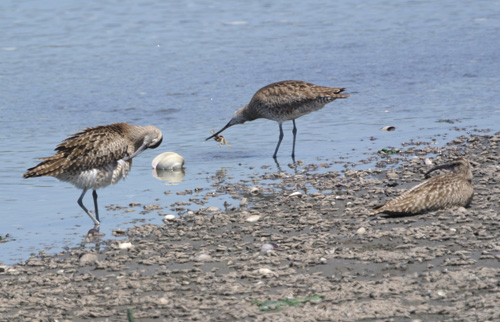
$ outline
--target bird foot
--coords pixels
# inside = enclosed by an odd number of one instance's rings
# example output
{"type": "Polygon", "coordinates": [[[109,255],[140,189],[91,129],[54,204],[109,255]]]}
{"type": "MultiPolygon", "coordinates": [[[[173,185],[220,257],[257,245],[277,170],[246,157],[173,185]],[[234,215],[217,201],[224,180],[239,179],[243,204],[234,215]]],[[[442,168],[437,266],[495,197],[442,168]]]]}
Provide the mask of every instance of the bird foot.
{"type": "Polygon", "coordinates": [[[87,237],[98,237],[102,235],[99,230],[100,229],[100,225],[95,225],[94,228],[90,229],[87,234],[87,237]]]}

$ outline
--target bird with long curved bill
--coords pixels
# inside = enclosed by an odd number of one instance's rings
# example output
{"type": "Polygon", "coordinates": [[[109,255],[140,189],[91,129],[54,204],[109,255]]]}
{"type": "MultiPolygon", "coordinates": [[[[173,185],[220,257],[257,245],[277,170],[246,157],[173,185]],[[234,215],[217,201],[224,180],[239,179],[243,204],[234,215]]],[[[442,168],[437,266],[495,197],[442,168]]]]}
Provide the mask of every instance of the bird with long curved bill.
{"type": "Polygon", "coordinates": [[[77,202],[94,223],[94,230],[99,231],[100,223],[97,200],[97,189],[106,187],[126,177],[131,167],[133,158],[146,149],[154,149],[162,143],[162,132],[154,126],[137,126],[124,123],[116,123],[108,125],[92,127],[70,136],[57,146],[55,155],[45,158],[36,166],[29,169],[23,174],[24,178],[47,176],[51,176],[63,181],[71,183],[76,187],[83,190],[77,202]],[[86,192],[92,188],[95,213],[95,217],[87,210],[82,201],[86,192]]]}
{"type": "Polygon", "coordinates": [[[430,211],[455,207],[466,207],[471,202],[474,190],[472,184],[472,172],[470,163],[465,158],[459,158],[453,160],[449,163],[434,167],[425,174],[426,179],[433,172],[440,169],[449,169],[453,172],[439,175],[432,177],[408,190],[403,193],[399,196],[389,201],[371,213],[373,215],[384,213],[390,215],[412,215],[430,211]]]}
{"type": "Polygon", "coordinates": [[[280,131],[279,138],[273,157],[275,160],[284,135],[282,125],[284,121],[293,121],[293,139],[292,158],[295,158],[295,146],[297,130],[295,120],[302,116],[321,109],[327,104],[338,98],[348,98],[349,94],[340,94],[346,89],[342,88],[333,88],[320,86],[302,81],[294,80],[288,80],[274,83],[266,86],[258,90],[253,96],[249,103],[236,111],[229,122],[220,130],[209,137],[206,140],[216,137],[222,132],[233,125],[240,124],[260,118],[264,118],[278,122],[280,131]]]}

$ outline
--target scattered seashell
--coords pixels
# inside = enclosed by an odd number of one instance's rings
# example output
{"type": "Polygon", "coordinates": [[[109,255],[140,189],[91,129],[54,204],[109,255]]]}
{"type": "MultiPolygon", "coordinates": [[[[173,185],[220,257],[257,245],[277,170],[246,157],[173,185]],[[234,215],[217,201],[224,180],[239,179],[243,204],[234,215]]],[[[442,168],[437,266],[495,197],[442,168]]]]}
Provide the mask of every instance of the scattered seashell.
{"type": "Polygon", "coordinates": [[[362,235],[366,233],[366,229],[363,227],[362,227],[358,229],[356,233],[359,235],[362,235]]]}
{"type": "Polygon", "coordinates": [[[302,196],[302,193],[298,191],[294,192],[289,195],[289,197],[298,196],[302,196]]]}
{"type": "Polygon", "coordinates": [[[425,158],[425,165],[429,166],[433,164],[432,160],[428,158],[425,158]]]}
{"type": "Polygon", "coordinates": [[[158,299],[158,304],[163,305],[167,305],[171,302],[165,297],[162,297],[158,299]]]}
{"type": "Polygon", "coordinates": [[[198,262],[205,262],[213,260],[211,256],[207,254],[202,253],[198,255],[197,255],[194,260],[198,262]]]}
{"type": "Polygon", "coordinates": [[[267,276],[274,275],[274,272],[271,270],[267,268],[260,268],[259,270],[258,268],[258,273],[262,275],[267,276]]]}
{"type": "Polygon", "coordinates": [[[394,131],[396,128],[393,126],[385,126],[381,128],[381,130],[386,131],[394,131]]]}
{"type": "Polygon", "coordinates": [[[164,220],[168,221],[175,220],[177,217],[175,215],[171,214],[168,214],[164,216],[164,220]]]}
{"type": "Polygon", "coordinates": [[[122,236],[126,236],[126,231],[122,229],[116,229],[112,231],[113,236],[117,237],[122,236]]]}
{"type": "Polygon", "coordinates": [[[255,222],[259,220],[260,219],[260,215],[253,215],[249,216],[246,220],[248,222],[255,222]]]}
{"type": "Polygon", "coordinates": [[[440,297],[444,298],[445,296],[446,298],[446,293],[442,290],[438,290],[436,294],[440,297]]]}
{"type": "Polygon", "coordinates": [[[328,260],[326,258],[322,257],[321,256],[320,260],[319,260],[321,264],[327,264],[328,260]]]}
{"type": "Polygon", "coordinates": [[[120,243],[118,246],[119,249],[128,249],[132,248],[132,243],[128,242],[122,242],[124,243],[120,243]]]}
{"type": "Polygon", "coordinates": [[[278,248],[278,245],[275,243],[267,243],[262,245],[260,250],[263,252],[272,251],[277,248],[278,248]]]}
{"type": "Polygon", "coordinates": [[[259,188],[257,187],[253,187],[249,189],[249,193],[253,195],[255,195],[259,194],[259,188]]]}

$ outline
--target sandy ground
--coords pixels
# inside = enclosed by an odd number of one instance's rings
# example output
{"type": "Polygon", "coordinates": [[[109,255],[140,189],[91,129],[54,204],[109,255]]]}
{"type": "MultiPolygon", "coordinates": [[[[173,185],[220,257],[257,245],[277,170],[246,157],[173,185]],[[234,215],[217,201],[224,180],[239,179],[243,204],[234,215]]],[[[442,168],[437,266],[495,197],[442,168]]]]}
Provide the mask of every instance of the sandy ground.
{"type": "MultiPolygon", "coordinates": [[[[499,133],[492,135],[474,135],[460,138],[441,148],[415,142],[401,148],[404,152],[392,156],[376,155],[368,156],[370,161],[377,161],[377,169],[319,173],[313,170],[329,164],[287,166],[286,172],[265,172],[257,179],[231,184],[224,183],[224,178],[214,177],[213,185],[221,193],[230,193],[234,198],[234,204],[223,210],[210,206],[210,193],[205,194],[205,206],[179,219],[168,220],[160,227],[147,224],[125,231],[115,231],[115,235],[128,237],[92,241],[96,246],[91,249],[82,247],[55,255],[41,254],[17,265],[0,267],[0,321],[127,321],[127,309],[131,309],[136,321],[182,321],[186,320],[321,321],[342,320],[371,321],[500,321],[500,199],[499,133]],[[427,156],[437,165],[456,157],[465,157],[473,162],[475,196],[470,207],[438,211],[411,217],[389,218],[369,216],[371,209],[419,182],[429,167],[423,162],[427,156]]],[[[155,207],[145,207],[147,211],[155,211],[155,207]]]]}

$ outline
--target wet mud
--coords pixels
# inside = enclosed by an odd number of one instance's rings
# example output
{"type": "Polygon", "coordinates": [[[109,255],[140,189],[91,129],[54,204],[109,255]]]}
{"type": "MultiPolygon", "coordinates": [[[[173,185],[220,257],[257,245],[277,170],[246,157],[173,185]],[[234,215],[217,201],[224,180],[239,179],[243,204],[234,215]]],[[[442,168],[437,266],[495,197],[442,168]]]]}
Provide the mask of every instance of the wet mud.
{"type": "MultiPolygon", "coordinates": [[[[172,216],[166,204],[143,206],[145,212],[165,212],[164,226],[138,225],[126,231],[116,230],[113,237],[86,239],[85,245],[54,255],[41,253],[22,263],[0,266],[0,321],[126,321],[128,312],[138,321],[183,321],[187,320],[318,321],[345,320],[370,321],[500,321],[500,177],[499,148],[500,134],[494,135],[465,135],[440,148],[428,143],[413,142],[400,148],[396,154],[376,153],[356,165],[377,164],[372,169],[358,170],[347,162],[344,171],[315,171],[332,165],[327,163],[282,165],[284,171],[269,171],[273,168],[260,169],[257,177],[244,182],[228,183],[222,178],[213,177],[213,191],[205,191],[197,210],[191,210],[180,216],[172,216]],[[424,179],[424,173],[431,167],[457,157],[466,157],[473,165],[474,196],[469,207],[442,210],[406,217],[369,216],[373,209],[424,179]],[[234,202],[221,209],[210,205],[211,196],[223,193],[231,195],[234,202]]],[[[122,206],[122,212],[139,205],[122,206]]]]}

